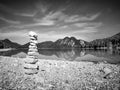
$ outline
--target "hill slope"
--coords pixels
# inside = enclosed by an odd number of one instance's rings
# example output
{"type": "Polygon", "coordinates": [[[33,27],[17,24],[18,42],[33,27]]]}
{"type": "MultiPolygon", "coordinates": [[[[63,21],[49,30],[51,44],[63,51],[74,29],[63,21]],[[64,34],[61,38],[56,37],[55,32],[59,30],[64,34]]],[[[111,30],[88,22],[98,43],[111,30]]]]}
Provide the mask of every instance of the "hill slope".
{"type": "Polygon", "coordinates": [[[89,41],[89,46],[92,47],[104,47],[105,46],[106,47],[110,45],[110,44],[114,47],[120,46],[120,33],[117,34],[107,38],[99,39],[94,40],[90,42],[89,41]]]}
{"type": "Polygon", "coordinates": [[[21,45],[17,43],[13,42],[8,39],[3,39],[5,40],[0,40],[0,48],[19,48],[21,45]]]}

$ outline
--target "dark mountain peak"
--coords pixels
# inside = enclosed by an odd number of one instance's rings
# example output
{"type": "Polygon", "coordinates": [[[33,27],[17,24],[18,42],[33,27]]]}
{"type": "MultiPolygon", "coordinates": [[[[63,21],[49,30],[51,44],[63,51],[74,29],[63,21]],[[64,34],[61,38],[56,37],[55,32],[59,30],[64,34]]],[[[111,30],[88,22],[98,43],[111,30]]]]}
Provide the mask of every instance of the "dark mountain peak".
{"type": "Polygon", "coordinates": [[[70,37],[71,40],[75,41],[78,40],[74,37],[70,37]]]}
{"type": "Polygon", "coordinates": [[[96,49],[96,48],[105,47],[109,48],[111,45],[112,48],[116,48],[119,47],[120,43],[120,33],[116,34],[110,37],[101,39],[97,39],[90,42],[89,41],[89,46],[96,49]]]}
{"type": "Polygon", "coordinates": [[[19,48],[20,46],[20,44],[13,42],[8,39],[3,39],[5,40],[0,40],[2,46],[0,47],[5,48],[19,48]]]}
{"type": "Polygon", "coordinates": [[[5,39],[2,41],[7,42],[12,42],[8,39],[5,39]]]}
{"type": "Polygon", "coordinates": [[[78,40],[74,37],[66,37],[62,39],[60,39],[56,41],[54,46],[58,48],[76,48],[81,47],[81,45],[80,40],[78,40]]]}
{"type": "Polygon", "coordinates": [[[64,39],[69,39],[69,37],[65,37],[64,39]]]}
{"type": "Polygon", "coordinates": [[[71,41],[71,40],[75,41],[78,40],[74,37],[66,37],[62,39],[58,39],[61,40],[62,40],[65,41],[63,40],[67,41],[71,41]]]}
{"type": "Polygon", "coordinates": [[[38,45],[38,48],[51,48],[54,42],[50,41],[46,41],[44,42],[38,43],[37,47],[38,45]]]}
{"type": "Polygon", "coordinates": [[[120,32],[115,35],[119,35],[120,37],[120,32]]]}
{"type": "Polygon", "coordinates": [[[111,37],[109,37],[110,39],[119,40],[120,40],[120,33],[118,33],[116,34],[111,37]]]}

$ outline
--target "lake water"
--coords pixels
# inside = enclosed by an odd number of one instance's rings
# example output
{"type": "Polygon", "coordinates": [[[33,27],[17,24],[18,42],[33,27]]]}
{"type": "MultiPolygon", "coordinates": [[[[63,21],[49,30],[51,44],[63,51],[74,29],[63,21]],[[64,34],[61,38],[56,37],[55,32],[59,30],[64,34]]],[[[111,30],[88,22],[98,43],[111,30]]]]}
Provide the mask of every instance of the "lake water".
{"type": "MultiPolygon", "coordinates": [[[[39,54],[38,58],[43,59],[59,60],[77,61],[92,62],[96,63],[101,62],[107,62],[113,64],[120,64],[120,50],[89,50],[73,49],[68,49],[64,50],[54,49],[39,49],[39,54]]],[[[0,56],[5,56],[16,57],[25,58],[27,54],[28,50],[26,49],[17,49],[19,50],[4,51],[0,51],[0,56]]]]}

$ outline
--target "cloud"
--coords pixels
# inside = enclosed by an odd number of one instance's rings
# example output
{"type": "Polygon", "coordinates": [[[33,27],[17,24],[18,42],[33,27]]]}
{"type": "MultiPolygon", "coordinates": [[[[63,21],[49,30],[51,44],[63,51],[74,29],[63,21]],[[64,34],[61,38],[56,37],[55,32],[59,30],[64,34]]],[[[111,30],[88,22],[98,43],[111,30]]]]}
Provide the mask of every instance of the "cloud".
{"type": "Polygon", "coordinates": [[[80,29],[75,30],[70,32],[70,34],[76,35],[85,34],[90,34],[97,33],[99,31],[97,27],[91,26],[87,26],[85,27],[84,27],[80,29]]]}
{"type": "Polygon", "coordinates": [[[37,19],[35,18],[34,20],[41,25],[47,25],[45,26],[55,25],[56,23],[56,22],[64,20],[64,19],[66,15],[65,15],[60,11],[56,11],[58,12],[51,12],[42,18],[38,19],[37,17],[37,19]]]}
{"type": "MultiPolygon", "coordinates": [[[[69,32],[64,32],[60,33],[55,31],[48,31],[50,32],[43,33],[39,33],[38,35],[38,39],[40,42],[47,41],[55,41],[59,39],[63,39],[65,37],[72,37],[73,36],[79,39],[87,40],[87,37],[84,36],[84,32],[83,34],[81,30],[81,34],[83,35],[79,36],[81,35],[77,36],[79,35],[75,35],[75,33],[69,32]]],[[[76,33],[77,33],[77,32],[76,31],[76,33]]]]}
{"type": "Polygon", "coordinates": [[[64,25],[59,27],[60,29],[64,29],[68,28],[68,25],[64,25]]]}
{"type": "Polygon", "coordinates": [[[18,30],[20,31],[16,31],[12,32],[13,31],[2,33],[0,31],[0,38],[3,39],[7,38],[14,42],[21,43],[19,44],[24,44],[28,42],[29,40],[28,31],[26,30],[18,30]]]}
{"type": "Polygon", "coordinates": [[[74,23],[76,24],[72,24],[77,27],[82,28],[89,25],[87,24],[89,23],[74,23]]]}
{"type": "Polygon", "coordinates": [[[49,20],[45,19],[41,20],[37,21],[38,22],[32,25],[34,26],[38,25],[36,26],[40,25],[45,26],[50,26],[55,25],[55,21],[54,20],[49,20]]]}
{"type": "Polygon", "coordinates": [[[98,30],[93,28],[94,27],[87,27],[82,30],[75,31],[74,33],[80,33],[78,34],[83,33],[93,33],[98,32],[98,30]]]}
{"type": "Polygon", "coordinates": [[[70,16],[66,14],[61,11],[57,11],[55,12],[51,12],[42,18],[40,19],[34,19],[35,21],[42,24],[43,25],[54,25],[58,22],[69,23],[74,23],[72,22],[76,23],[74,22],[85,21],[92,21],[96,19],[100,14],[100,13],[95,14],[90,16],[91,15],[87,16],[73,15],[70,16]]]}
{"type": "Polygon", "coordinates": [[[65,31],[72,35],[82,34],[86,34],[90,33],[88,34],[97,33],[99,30],[99,26],[100,28],[103,24],[100,22],[87,22],[83,23],[78,23],[72,24],[69,26],[70,27],[66,29],[67,31],[65,31]],[[67,29],[68,29],[69,30],[67,30],[67,29]]]}
{"type": "Polygon", "coordinates": [[[90,26],[95,27],[99,27],[103,25],[101,22],[87,22],[83,23],[78,23],[72,24],[77,27],[82,28],[90,26]]]}
{"type": "Polygon", "coordinates": [[[15,13],[15,15],[17,15],[27,17],[33,17],[38,13],[36,12],[31,12],[27,13],[15,13]]]}
{"type": "Polygon", "coordinates": [[[4,11],[5,12],[11,13],[15,12],[15,10],[3,4],[0,4],[0,10],[4,11]]]}
{"type": "Polygon", "coordinates": [[[67,18],[66,20],[65,18],[65,22],[68,23],[81,21],[92,21],[96,19],[100,14],[101,13],[97,13],[97,14],[86,16],[75,15],[68,17],[67,18]]]}
{"type": "Polygon", "coordinates": [[[46,13],[47,9],[48,11],[49,5],[46,5],[44,2],[44,4],[40,2],[37,2],[35,5],[37,9],[37,11],[41,12],[42,14],[46,13]]]}
{"type": "Polygon", "coordinates": [[[54,25],[54,22],[53,21],[49,21],[45,20],[47,21],[36,22],[38,23],[25,24],[16,26],[13,26],[11,27],[22,28],[20,29],[24,28],[22,29],[26,28],[30,28],[38,26],[50,26],[54,25]]]}
{"type": "Polygon", "coordinates": [[[11,24],[20,24],[22,22],[19,21],[15,21],[7,19],[3,17],[0,17],[0,20],[4,21],[11,24]]]}
{"type": "Polygon", "coordinates": [[[66,17],[68,18],[64,20],[66,23],[75,22],[79,21],[79,15],[73,15],[69,17],[66,17]]]}
{"type": "Polygon", "coordinates": [[[48,9],[48,6],[50,5],[45,5],[42,3],[39,2],[35,3],[35,4],[33,8],[31,8],[25,9],[24,12],[15,13],[13,14],[26,17],[30,17],[39,16],[39,14],[45,14],[48,9]]]}

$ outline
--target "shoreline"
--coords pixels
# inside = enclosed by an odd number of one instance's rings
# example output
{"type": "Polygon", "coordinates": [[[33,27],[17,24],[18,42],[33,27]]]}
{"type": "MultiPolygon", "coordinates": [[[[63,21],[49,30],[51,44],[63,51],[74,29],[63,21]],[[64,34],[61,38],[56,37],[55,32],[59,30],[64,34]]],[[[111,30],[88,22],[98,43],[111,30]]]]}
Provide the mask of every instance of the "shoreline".
{"type": "Polygon", "coordinates": [[[3,48],[5,49],[0,49],[0,52],[12,50],[14,50],[14,48],[3,48]]]}
{"type": "Polygon", "coordinates": [[[3,90],[10,89],[15,89],[40,90],[79,90],[77,89],[82,90],[106,90],[109,88],[113,90],[116,88],[118,88],[115,90],[119,90],[120,86],[120,65],[116,65],[105,63],[101,63],[95,64],[91,62],[80,62],[72,61],[74,62],[66,61],[60,61],[52,60],[38,59],[38,61],[39,69],[38,74],[32,75],[25,75],[23,66],[24,64],[24,59],[9,57],[5,57],[1,56],[0,59],[0,81],[0,89],[5,89],[3,90]],[[103,72],[100,70],[103,70],[103,68],[109,68],[107,69],[112,71],[111,72],[105,79],[104,76],[105,76],[103,72]]]}

